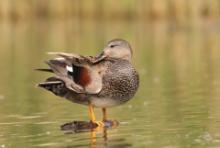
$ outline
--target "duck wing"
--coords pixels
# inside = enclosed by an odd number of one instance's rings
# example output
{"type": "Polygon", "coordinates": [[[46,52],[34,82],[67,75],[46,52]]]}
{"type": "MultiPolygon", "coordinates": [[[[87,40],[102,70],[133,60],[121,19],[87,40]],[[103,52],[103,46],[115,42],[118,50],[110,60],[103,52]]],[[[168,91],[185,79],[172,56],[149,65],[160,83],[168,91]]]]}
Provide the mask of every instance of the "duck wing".
{"type": "Polygon", "coordinates": [[[71,63],[72,62],[76,64],[98,64],[96,63],[100,62],[106,58],[106,57],[101,54],[101,55],[95,57],[93,56],[84,56],[70,53],[58,52],[49,52],[48,54],[52,55],[56,55],[64,58],[71,63]]]}
{"type": "MultiPolygon", "coordinates": [[[[87,57],[79,55],[60,52],[55,52],[57,53],[49,53],[55,55],[60,56],[59,58],[55,58],[47,61],[46,62],[50,68],[48,69],[37,69],[37,70],[49,72],[53,72],[55,74],[56,78],[56,82],[54,82],[54,83],[58,83],[57,79],[59,79],[62,83],[63,81],[65,85],[68,89],[77,93],[90,94],[96,94],[100,92],[102,88],[102,78],[100,74],[100,66],[98,66],[98,61],[96,57],[90,57],[92,56],[87,57]]],[[[42,83],[41,82],[41,86],[45,86],[44,85],[43,83],[45,83],[45,85],[49,85],[53,83],[53,82],[54,81],[46,81],[42,83]]]]}

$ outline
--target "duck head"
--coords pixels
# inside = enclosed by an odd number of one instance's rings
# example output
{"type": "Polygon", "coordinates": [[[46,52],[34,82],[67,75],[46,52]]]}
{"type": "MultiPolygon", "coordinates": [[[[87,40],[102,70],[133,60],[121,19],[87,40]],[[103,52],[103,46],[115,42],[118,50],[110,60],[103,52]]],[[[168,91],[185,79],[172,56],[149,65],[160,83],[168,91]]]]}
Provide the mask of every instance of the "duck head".
{"type": "Polygon", "coordinates": [[[120,39],[114,39],[108,42],[106,47],[104,48],[102,53],[99,56],[99,58],[103,58],[108,57],[113,58],[122,59],[126,60],[131,61],[132,55],[132,49],[130,45],[126,40],[120,39]]]}

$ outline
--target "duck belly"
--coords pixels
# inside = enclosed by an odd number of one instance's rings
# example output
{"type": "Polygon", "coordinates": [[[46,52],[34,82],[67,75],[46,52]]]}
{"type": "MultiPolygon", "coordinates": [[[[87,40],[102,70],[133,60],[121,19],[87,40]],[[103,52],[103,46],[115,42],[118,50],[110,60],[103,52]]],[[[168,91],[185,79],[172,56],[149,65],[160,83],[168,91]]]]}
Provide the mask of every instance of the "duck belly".
{"type": "Polygon", "coordinates": [[[116,106],[120,104],[121,104],[121,103],[114,99],[110,98],[95,98],[97,97],[91,99],[91,103],[94,107],[101,108],[106,108],[116,106]]]}

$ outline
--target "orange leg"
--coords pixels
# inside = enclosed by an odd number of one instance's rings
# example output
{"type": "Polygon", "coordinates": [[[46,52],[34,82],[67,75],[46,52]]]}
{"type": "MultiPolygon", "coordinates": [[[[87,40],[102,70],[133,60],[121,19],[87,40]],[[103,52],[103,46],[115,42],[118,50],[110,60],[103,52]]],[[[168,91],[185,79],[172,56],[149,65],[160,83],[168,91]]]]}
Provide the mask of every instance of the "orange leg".
{"type": "Polygon", "coordinates": [[[90,121],[98,125],[98,127],[104,127],[104,123],[100,121],[96,121],[95,114],[94,113],[94,109],[91,103],[89,103],[89,115],[90,121]]]}
{"type": "Polygon", "coordinates": [[[95,122],[96,120],[93,107],[91,103],[89,103],[89,114],[90,120],[91,122],[95,122]]]}
{"type": "Polygon", "coordinates": [[[107,113],[106,108],[102,108],[103,116],[103,121],[107,121],[107,113]]]}
{"type": "Polygon", "coordinates": [[[103,122],[106,123],[104,122],[110,123],[110,126],[113,127],[117,127],[118,126],[118,122],[115,120],[108,120],[107,117],[107,109],[106,108],[102,108],[103,116],[103,122]]]}

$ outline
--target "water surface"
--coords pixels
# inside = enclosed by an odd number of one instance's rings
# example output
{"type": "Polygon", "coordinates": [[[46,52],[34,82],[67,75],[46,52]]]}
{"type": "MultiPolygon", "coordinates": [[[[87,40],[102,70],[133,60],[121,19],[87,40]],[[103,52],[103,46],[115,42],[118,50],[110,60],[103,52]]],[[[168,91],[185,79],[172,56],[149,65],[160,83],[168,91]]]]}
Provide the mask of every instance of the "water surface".
{"type": "MultiPolygon", "coordinates": [[[[220,112],[219,108],[220,104],[219,97],[220,99],[220,30],[217,22],[202,22],[197,24],[179,25],[161,21],[157,22],[135,21],[130,22],[126,21],[90,20],[64,20],[60,19],[50,20],[43,20],[17,21],[19,22],[2,21],[0,24],[0,65],[1,71],[0,84],[0,147],[61,147],[65,148],[80,147],[200,147],[220,147],[220,112]],[[34,87],[37,83],[45,79],[49,75],[33,71],[32,69],[47,66],[42,62],[49,57],[45,53],[51,51],[57,51],[74,52],[87,55],[94,55],[100,52],[106,42],[115,37],[123,38],[131,42],[134,49],[134,55],[133,62],[140,74],[141,84],[136,96],[126,104],[118,107],[112,108],[108,110],[109,118],[120,121],[119,127],[105,131],[100,131],[96,133],[89,132],[77,133],[66,133],[60,130],[60,125],[75,120],[88,120],[87,111],[87,107],[75,104],[53,95],[41,89],[34,87]]],[[[101,109],[96,109],[97,118],[101,119],[101,109]]]]}

